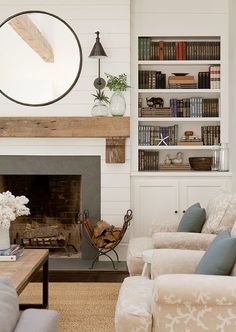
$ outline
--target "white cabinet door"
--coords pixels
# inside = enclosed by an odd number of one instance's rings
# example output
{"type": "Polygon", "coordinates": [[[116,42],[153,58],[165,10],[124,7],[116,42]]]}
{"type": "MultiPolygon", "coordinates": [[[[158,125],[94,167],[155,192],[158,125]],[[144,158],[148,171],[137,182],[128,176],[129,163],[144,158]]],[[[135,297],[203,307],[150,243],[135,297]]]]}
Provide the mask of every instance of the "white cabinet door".
{"type": "Polygon", "coordinates": [[[134,203],[133,207],[134,219],[132,223],[132,237],[143,236],[148,236],[150,228],[153,223],[165,222],[166,221],[178,222],[179,217],[178,204],[178,180],[156,179],[151,178],[147,179],[138,179],[133,179],[134,182],[132,188],[133,186],[134,203]]]}
{"type": "Polygon", "coordinates": [[[209,200],[214,197],[218,194],[222,192],[229,191],[230,189],[230,180],[226,178],[202,179],[194,178],[196,179],[182,180],[179,183],[180,206],[180,209],[182,213],[191,205],[199,201],[202,207],[206,207],[209,200]]]}

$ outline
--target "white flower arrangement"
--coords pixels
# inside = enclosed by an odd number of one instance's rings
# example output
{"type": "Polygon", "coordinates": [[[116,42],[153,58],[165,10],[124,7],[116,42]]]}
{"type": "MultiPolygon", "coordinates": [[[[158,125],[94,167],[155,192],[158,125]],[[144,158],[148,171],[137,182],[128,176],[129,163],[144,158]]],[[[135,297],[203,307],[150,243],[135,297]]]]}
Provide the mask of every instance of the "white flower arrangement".
{"type": "Polygon", "coordinates": [[[11,221],[15,220],[17,216],[27,215],[31,214],[29,208],[24,205],[30,201],[24,196],[15,196],[9,191],[5,191],[7,192],[0,193],[0,227],[7,229],[11,228],[10,227],[11,221]]]}

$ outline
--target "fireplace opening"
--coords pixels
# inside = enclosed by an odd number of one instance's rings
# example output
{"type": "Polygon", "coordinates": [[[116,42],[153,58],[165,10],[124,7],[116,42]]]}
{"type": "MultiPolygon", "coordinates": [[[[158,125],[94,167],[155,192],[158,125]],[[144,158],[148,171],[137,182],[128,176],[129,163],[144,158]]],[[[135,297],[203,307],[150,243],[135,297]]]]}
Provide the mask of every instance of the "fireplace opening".
{"type": "Polygon", "coordinates": [[[80,210],[80,203],[81,197],[80,193],[81,183],[81,175],[4,175],[1,180],[1,187],[2,191],[8,190],[16,196],[25,195],[29,200],[28,205],[31,215],[18,217],[12,224],[10,230],[11,239],[12,243],[21,243],[26,247],[45,247],[50,249],[51,255],[58,255],[60,256],[67,255],[75,257],[80,257],[80,229],[77,221],[80,210]]]}
{"type": "Polygon", "coordinates": [[[16,196],[25,195],[29,200],[28,207],[30,208],[31,214],[27,216],[18,217],[11,225],[10,232],[12,242],[20,242],[23,238],[26,247],[33,245],[36,246],[55,247],[50,250],[50,255],[56,257],[68,257],[68,252],[73,259],[73,257],[80,258],[85,260],[94,258],[96,253],[87,240],[80,232],[80,227],[77,223],[78,213],[88,209],[93,225],[101,216],[101,160],[100,156],[24,156],[17,155],[13,156],[0,156],[0,188],[1,192],[9,190],[16,196]]]}

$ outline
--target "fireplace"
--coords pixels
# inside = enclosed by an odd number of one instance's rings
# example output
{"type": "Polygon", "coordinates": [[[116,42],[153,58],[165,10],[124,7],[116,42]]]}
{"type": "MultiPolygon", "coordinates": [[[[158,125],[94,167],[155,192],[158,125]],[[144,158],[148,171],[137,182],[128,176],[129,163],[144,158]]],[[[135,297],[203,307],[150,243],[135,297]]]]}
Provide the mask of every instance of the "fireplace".
{"type": "Polygon", "coordinates": [[[70,252],[79,252],[76,256],[84,259],[88,259],[94,257],[94,251],[87,242],[85,237],[80,235],[80,228],[77,222],[78,214],[84,210],[89,210],[92,221],[94,222],[100,219],[101,192],[100,165],[100,157],[96,156],[0,156],[0,185],[1,191],[9,190],[15,195],[24,195],[29,198],[29,202],[28,206],[31,212],[30,216],[22,216],[12,223],[11,232],[11,237],[18,242],[24,240],[26,246],[34,245],[38,246],[42,245],[55,247],[53,253],[58,249],[58,253],[65,249],[66,256],[70,252]],[[38,229],[42,230],[46,233],[41,243],[31,243],[26,234],[31,233],[38,229]],[[52,234],[52,229],[58,233],[60,242],[55,241],[55,234],[52,234]],[[45,237],[49,242],[42,243],[45,237]]]}

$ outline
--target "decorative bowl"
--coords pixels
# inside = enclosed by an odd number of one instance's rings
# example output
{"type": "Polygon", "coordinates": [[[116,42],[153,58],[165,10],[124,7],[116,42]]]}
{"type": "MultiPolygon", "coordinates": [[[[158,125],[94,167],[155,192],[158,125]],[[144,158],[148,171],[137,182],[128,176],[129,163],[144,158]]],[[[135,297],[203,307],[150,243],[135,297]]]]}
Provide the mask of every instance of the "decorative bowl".
{"type": "Polygon", "coordinates": [[[189,74],[190,73],[172,73],[173,75],[178,76],[185,76],[189,74]]]}
{"type": "Polygon", "coordinates": [[[189,164],[190,162],[191,169],[198,171],[209,171],[211,170],[212,162],[212,157],[190,157],[189,160],[189,164]]]}

